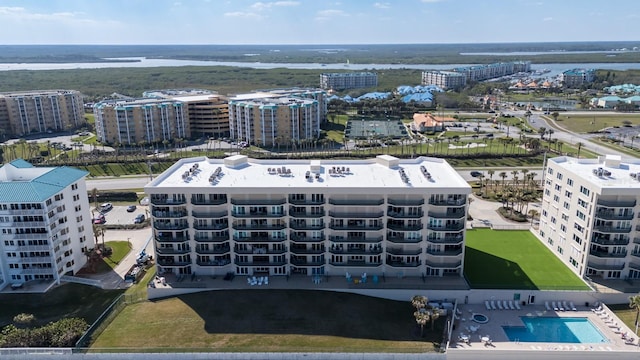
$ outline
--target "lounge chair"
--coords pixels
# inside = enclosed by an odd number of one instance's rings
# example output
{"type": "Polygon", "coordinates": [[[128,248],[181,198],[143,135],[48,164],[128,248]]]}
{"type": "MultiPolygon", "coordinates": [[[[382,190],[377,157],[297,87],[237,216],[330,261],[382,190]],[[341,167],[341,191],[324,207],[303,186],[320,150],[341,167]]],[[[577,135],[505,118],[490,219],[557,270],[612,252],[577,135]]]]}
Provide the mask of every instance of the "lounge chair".
{"type": "Polygon", "coordinates": [[[515,308],[518,310],[521,310],[521,308],[519,304],[519,301],[514,301],[515,308]]]}
{"type": "Polygon", "coordinates": [[[496,310],[496,307],[494,299],[493,301],[492,299],[490,303],[491,307],[492,310],[496,310]]]}
{"type": "Polygon", "coordinates": [[[499,300],[497,302],[497,306],[499,310],[503,310],[502,302],[499,300]]]}
{"type": "Polygon", "coordinates": [[[545,301],[545,307],[547,311],[552,311],[552,308],[550,306],[548,301],[545,301]]]}
{"type": "Polygon", "coordinates": [[[512,310],[515,310],[515,305],[514,307],[513,301],[509,301],[508,304],[509,304],[509,308],[512,310]]]}
{"type": "Polygon", "coordinates": [[[559,310],[561,311],[565,311],[565,309],[560,301],[557,302],[559,310]]]}
{"type": "Polygon", "coordinates": [[[570,309],[573,311],[577,311],[577,308],[575,307],[573,302],[571,301],[570,300],[569,305],[570,309]]]}
{"type": "Polygon", "coordinates": [[[506,300],[503,300],[503,305],[505,310],[509,310],[509,308],[508,304],[506,300]]]}
{"type": "Polygon", "coordinates": [[[485,300],[485,304],[486,310],[491,310],[491,308],[488,300],[485,300]]]}
{"type": "Polygon", "coordinates": [[[565,310],[566,309],[567,311],[570,310],[570,306],[569,308],[567,301],[563,301],[562,303],[565,310]]]}
{"type": "Polygon", "coordinates": [[[558,306],[557,306],[555,301],[552,301],[552,306],[554,311],[559,311],[559,310],[558,306]]]}

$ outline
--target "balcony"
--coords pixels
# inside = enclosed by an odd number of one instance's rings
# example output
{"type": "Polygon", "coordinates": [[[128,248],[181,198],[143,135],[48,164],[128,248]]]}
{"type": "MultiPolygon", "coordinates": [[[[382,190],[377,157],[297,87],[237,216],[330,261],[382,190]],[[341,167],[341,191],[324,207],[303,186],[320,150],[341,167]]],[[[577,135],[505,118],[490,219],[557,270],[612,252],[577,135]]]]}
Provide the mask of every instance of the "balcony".
{"type": "Polygon", "coordinates": [[[324,211],[320,212],[311,213],[309,210],[309,212],[295,211],[290,211],[289,214],[290,217],[301,218],[318,218],[326,216],[324,211]]]}
{"type": "Polygon", "coordinates": [[[395,261],[389,261],[386,263],[388,266],[401,268],[414,267],[418,267],[422,265],[422,261],[418,260],[420,261],[411,262],[395,261]]]}
{"type": "Polygon", "coordinates": [[[321,205],[325,204],[325,200],[323,199],[319,200],[307,199],[300,200],[298,199],[294,199],[294,198],[290,196],[288,200],[290,204],[297,205],[321,205]]]}
{"type": "Polygon", "coordinates": [[[387,223],[387,229],[395,231],[418,231],[422,229],[424,225],[420,224],[408,225],[403,224],[391,223],[387,223]]]}
{"type": "Polygon", "coordinates": [[[319,249],[315,249],[304,247],[304,248],[296,246],[292,246],[290,250],[291,254],[311,255],[318,254],[322,254],[327,250],[323,247],[319,249]]]}
{"type": "Polygon", "coordinates": [[[231,215],[237,218],[277,218],[286,216],[286,213],[282,212],[283,213],[273,213],[265,211],[259,211],[246,213],[242,212],[236,212],[232,211],[231,215]]]}
{"type": "Polygon", "coordinates": [[[228,211],[224,210],[226,211],[208,212],[192,211],[192,216],[195,218],[222,218],[227,216],[228,215],[228,211]]]}
{"type": "Polygon", "coordinates": [[[157,247],[155,252],[159,255],[181,255],[185,254],[190,253],[191,250],[188,248],[184,249],[168,248],[157,247]]]}
{"type": "Polygon", "coordinates": [[[384,212],[381,211],[373,213],[361,213],[347,212],[343,212],[329,211],[329,216],[335,218],[352,218],[356,219],[361,218],[379,218],[383,216],[384,212]]]}
{"type": "Polygon", "coordinates": [[[382,261],[376,262],[355,261],[337,262],[330,261],[329,264],[334,266],[341,267],[378,267],[382,265],[382,261]]]}
{"type": "Polygon", "coordinates": [[[453,269],[455,269],[459,268],[462,264],[462,261],[448,262],[435,262],[427,260],[425,260],[425,265],[426,265],[431,268],[453,269]]]}
{"type": "Polygon", "coordinates": [[[190,240],[189,236],[178,235],[176,236],[156,236],[155,239],[157,242],[164,243],[169,243],[167,242],[176,243],[180,243],[185,242],[190,240]]]}
{"type": "Polygon", "coordinates": [[[407,218],[412,219],[422,218],[424,216],[424,212],[423,211],[419,211],[414,213],[410,213],[407,211],[402,211],[398,212],[394,211],[387,211],[387,216],[392,218],[405,219],[407,218]]]}
{"type": "Polygon", "coordinates": [[[150,201],[152,205],[181,205],[186,203],[186,198],[177,199],[169,198],[156,198],[152,197],[150,201]]]}
{"type": "Polygon", "coordinates": [[[629,212],[625,214],[617,214],[613,211],[598,211],[595,213],[595,217],[598,218],[606,220],[631,220],[635,217],[633,212],[629,212]]]}
{"type": "Polygon", "coordinates": [[[636,200],[623,200],[615,201],[617,200],[610,201],[612,200],[603,200],[599,199],[597,202],[597,205],[612,208],[632,208],[636,206],[636,200]]]}
{"type": "Polygon", "coordinates": [[[208,248],[196,247],[196,253],[201,255],[218,254],[225,254],[230,252],[230,247],[227,243],[227,245],[214,246],[210,248],[208,248]]]}
{"type": "Polygon", "coordinates": [[[296,230],[320,230],[325,228],[325,224],[324,223],[318,224],[312,224],[311,222],[307,223],[291,221],[289,225],[290,228],[296,230]]]}
{"type": "Polygon", "coordinates": [[[398,206],[419,206],[424,205],[425,201],[423,198],[417,199],[412,199],[398,200],[389,198],[388,200],[387,198],[387,202],[389,205],[398,206]]]}
{"type": "Polygon", "coordinates": [[[190,261],[177,261],[173,259],[167,259],[157,258],[157,264],[161,266],[168,267],[182,267],[187,266],[192,264],[192,262],[190,261]]]}
{"type": "Polygon", "coordinates": [[[382,229],[384,227],[381,225],[365,225],[367,224],[359,225],[339,225],[331,224],[329,227],[334,230],[351,231],[378,231],[382,229]]]}
{"type": "Polygon", "coordinates": [[[193,239],[197,242],[204,243],[212,242],[213,243],[217,243],[229,240],[229,235],[219,235],[217,236],[198,236],[193,239]]]}
{"type": "Polygon", "coordinates": [[[194,223],[193,228],[197,230],[223,230],[228,228],[228,223],[218,224],[202,224],[194,223]]]}
{"type": "Polygon", "coordinates": [[[387,241],[394,243],[403,244],[412,244],[419,243],[422,241],[422,237],[416,237],[406,238],[402,236],[387,236],[387,241]]]}
{"type": "Polygon", "coordinates": [[[240,230],[282,230],[286,228],[286,224],[233,224],[232,227],[233,229],[240,230]]]}
{"type": "Polygon", "coordinates": [[[613,253],[605,251],[590,250],[589,253],[590,255],[602,258],[623,258],[627,256],[627,254],[626,250],[620,253],[613,253]]]}
{"type": "Polygon", "coordinates": [[[635,250],[637,251],[633,251],[629,254],[631,254],[631,256],[640,258],[640,250],[635,250]]]}
{"type": "Polygon", "coordinates": [[[429,217],[437,219],[453,219],[457,220],[465,218],[466,214],[464,211],[447,211],[443,213],[432,212],[431,211],[427,213],[429,217]]]}
{"type": "Polygon", "coordinates": [[[594,226],[594,231],[602,233],[628,233],[630,232],[632,228],[631,226],[626,227],[622,227],[602,226],[594,226]]]}
{"type": "Polygon", "coordinates": [[[290,264],[296,266],[302,267],[309,266],[322,266],[326,264],[326,260],[325,259],[313,261],[314,260],[302,259],[297,259],[294,258],[290,259],[290,264]]]}
{"type": "Polygon", "coordinates": [[[382,249],[378,247],[373,248],[351,248],[341,249],[333,248],[329,250],[330,253],[340,255],[378,255],[382,253],[382,249]]]}
{"type": "Polygon", "coordinates": [[[250,249],[242,249],[238,246],[234,246],[234,252],[238,254],[252,254],[259,255],[263,254],[278,255],[286,253],[288,250],[285,246],[281,249],[272,249],[265,247],[256,247],[254,246],[250,249]]]}
{"type": "Polygon", "coordinates": [[[234,236],[233,239],[235,241],[248,243],[251,242],[282,242],[287,240],[287,237],[278,237],[264,236],[260,236],[240,237],[234,236]]]}
{"type": "Polygon", "coordinates": [[[379,206],[384,204],[384,199],[355,199],[351,200],[347,199],[329,199],[329,204],[333,205],[346,206],[379,206]]]}
{"type": "Polygon", "coordinates": [[[192,197],[191,200],[191,204],[196,205],[222,205],[227,203],[227,199],[225,198],[220,199],[220,198],[211,199],[199,198],[192,197]]]}
{"type": "Polygon", "coordinates": [[[640,263],[638,263],[630,262],[629,264],[629,268],[630,268],[640,271],[640,263]]]}
{"type": "Polygon", "coordinates": [[[415,249],[407,249],[399,248],[387,247],[386,249],[386,253],[392,255],[402,255],[413,256],[418,255],[422,253],[422,249],[419,248],[415,249]]]}
{"type": "Polygon", "coordinates": [[[458,256],[462,254],[462,248],[454,250],[450,250],[440,251],[429,249],[425,252],[429,255],[441,257],[454,257],[458,256]]]}
{"type": "Polygon", "coordinates": [[[434,231],[459,231],[464,229],[464,223],[458,223],[456,224],[451,224],[443,226],[439,226],[431,224],[430,223],[427,227],[428,229],[434,231]]]}
{"type": "Polygon", "coordinates": [[[186,217],[187,215],[187,211],[157,211],[157,210],[152,212],[152,215],[156,218],[177,218],[186,217]]]}
{"type": "Polygon", "coordinates": [[[154,228],[158,230],[183,230],[188,228],[189,226],[187,222],[176,224],[171,224],[154,221],[154,228]]]}
{"type": "Polygon", "coordinates": [[[231,261],[227,259],[222,259],[218,260],[214,259],[213,260],[205,261],[199,260],[195,263],[200,266],[209,266],[216,267],[225,266],[231,264],[231,261]]]}
{"type": "Polygon", "coordinates": [[[590,261],[587,263],[587,267],[596,270],[608,271],[611,270],[623,270],[625,266],[624,263],[620,264],[598,264],[594,262],[590,261]]]}
{"type": "Polygon", "coordinates": [[[602,245],[608,246],[617,245],[628,245],[630,241],[629,238],[615,239],[608,239],[603,237],[599,237],[593,236],[592,239],[592,243],[602,245]]]}
{"type": "Polygon", "coordinates": [[[235,259],[234,264],[238,266],[258,266],[262,267],[277,266],[281,266],[286,265],[286,261],[260,261],[262,260],[253,261],[249,260],[245,261],[236,260],[235,259]]]}
{"type": "Polygon", "coordinates": [[[383,236],[365,237],[367,236],[330,236],[329,239],[331,242],[342,243],[378,243],[383,240],[383,236]]]}
{"type": "Polygon", "coordinates": [[[436,200],[430,199],[428,203],[431,205],[438,206],[465,206],[466,204],[466,197],[465,199],[449,200],[436,200]]]}
{"type": "Polygon", "coordinates": [[[251,206],[266,205],[284,205],[287,201],[285,198],[281,199],[235,199],[231,198],[231,204],[236,205],[247,205],[251,206]]]}
{"type": "Polygon", "coordinates": [[[325,240],[325,237],[312,237],[295,235],[291,234],[293,235],[290,235],[290,239],[295,242],[311,243],[322,242],[325,240]]]}
{"type": "Polygon", "coordinates": [[[438,238],[434,236],[428,236],[427,239],[428,242],[442,244],[455,244],[459,243],[463,241],[463,236],[461,235],[446,235],[443,237],[438,238]]]}
{"type": "MultiPolygon", "coordinates": [[[[634,237],[633,242],[635,244],[640,244],[640,237],[634,237]]],[[[628,242],[627,243],[628,245],[628,242]]]]}

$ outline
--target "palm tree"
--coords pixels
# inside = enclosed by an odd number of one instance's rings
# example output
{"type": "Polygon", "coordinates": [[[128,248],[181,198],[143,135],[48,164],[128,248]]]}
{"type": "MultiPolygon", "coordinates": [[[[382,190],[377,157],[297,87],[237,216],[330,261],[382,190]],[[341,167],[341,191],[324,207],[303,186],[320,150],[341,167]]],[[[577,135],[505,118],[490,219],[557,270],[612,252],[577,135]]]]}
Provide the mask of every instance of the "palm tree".
{"type": "Polygon", "coordinates": [[[540,140],[544,140],[544,136],[546,133],[546,128],[544,127],[540,127],[538,130],[538,132],[540,136],[540,140]]]}
{"type": "Polygon", "coordinates": [[[492,169],[491,169],[487,171],[487,173],[489,176],[490,181],[493,182],[492,178],[495,173],[496,172],[492,169]]]}
{"type": "Polygon", "coordinates": [[[414,308],[419,309],[425,308],[428,302],[428,298],[425,296],[420,295],[416,295],[411,298],[411,303],[414,308]]]}
{"type": "Polygon", "coordinates": [[[630,296],[629,299],[629,307],[636,310],[635,328],[635,332],[637,335],[638,330],[640,314],[640,294],[638,295],[630,296]]]}
{"type": "Polygon", "coordinates": [[[581,148],[583,145],[583,143],[579,142],[576,143],[578,151],[577,152],[577,158],[580,158],[580,154],[581,148]]]}
{"type": "Polygon", "coordinates": [[[95,207],[97,210],[98,206],[98,192],[97,188],[93,188],[91,191],[91,195],[94,201],[95,207]]]}
{"type": "Polygon", "coordinates": [[[533,224],[534,218],[537,216],[539,216],[539,212],[537,210],[533,209],[532,209],[528,211],[528,215],[530,216],[531,220],[531,227],[533,224]]]}
{"type": "Polygon", "coordinates": [[[422,310],[417,310],[414,312],[414,316],[417,324],[419,325],[421,330],[420,337],[424,337],[424,327],[426,324],[430,319],[429,313],[425,311],[421,311],[425,309],[420,309],[422,310]]]}
{"type": "Polygon", "coordinates": [[[502,179],[502,184],[503,188],[505,186],[505,182],[507,175],[507,173],[503,171],[504,172],[500,172],[499,175],[502,179]]]}
{"type": "Polygon", "coordinates": [[[526,180],[528,177],[529,170],[527,169],[522,169],[521,172],[523,175],[523,188],[526,192],[526,180]]]}

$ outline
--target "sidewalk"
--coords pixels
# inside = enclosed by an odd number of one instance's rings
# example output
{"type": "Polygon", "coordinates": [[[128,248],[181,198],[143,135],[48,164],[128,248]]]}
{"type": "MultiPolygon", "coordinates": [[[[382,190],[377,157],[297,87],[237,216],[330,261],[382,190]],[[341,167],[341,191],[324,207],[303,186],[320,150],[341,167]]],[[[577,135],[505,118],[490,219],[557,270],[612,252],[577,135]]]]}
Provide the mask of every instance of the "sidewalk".
{"type": "MultiPolygon", "coordinates": [[[[520,226],[528,228],[529,223],[524,223],[508,220],[502,217],[497,211],[502,205],[503,203],[484,200],[471,193],[469,197],[471,201],[468,212],[468,213],[474,219],[467,224],[473,228],[488,227],[505,227],[520,226]]],[[[533,202],[529,206],[535,206],[533,202]]]]}

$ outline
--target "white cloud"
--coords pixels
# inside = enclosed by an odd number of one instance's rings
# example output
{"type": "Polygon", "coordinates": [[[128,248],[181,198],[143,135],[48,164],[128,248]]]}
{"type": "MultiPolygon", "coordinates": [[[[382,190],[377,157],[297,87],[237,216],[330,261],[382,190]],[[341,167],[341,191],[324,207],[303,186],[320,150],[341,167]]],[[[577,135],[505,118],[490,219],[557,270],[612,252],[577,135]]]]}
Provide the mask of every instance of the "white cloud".
{"type": "Polygon", "coordinates": [[[224,16],[227,17],[248,18],[249,19],[260,19],[261,17],[260,15],[255,13],[249,12],[244,12],[238,11],[236,12],[230,12],[224,13],[224,16]]]}
{"type": "Polygon", "coordinates": [[[546,17],[541,20],[544,22],[552,21],[553,19],[553,17],[546,17]]]}
{"type": "MultiPolygon", "coordinates": [[[[0,19],[4,18],[4,21],[41,22],[51,22],[69,25],[88,24],[98,24],[99,22],[93,19],[86,18],[86,13],[80,12],[65,12],[43,13],[31,12],[22,7],[0,7],[0,19]]],[[[116,21],[107,21],[107,23],[112,24],[119,23],[116,21]]]]}
{"type": "Polygon", "coordinates": [[[390,8],[390,4],[388,3],[383,3],[377,2],[372,5],[375,7],[381,9],[386,9],[390,8]]]}
{"type": "Polygon", "coordinates": [[[277,1],[273,2],[257,2],[253,4],[250,6],[252,9],[260,11],[274,7],[289,7],[296,6],[300,5],[300,2],[296,1],[277,1]]]}

